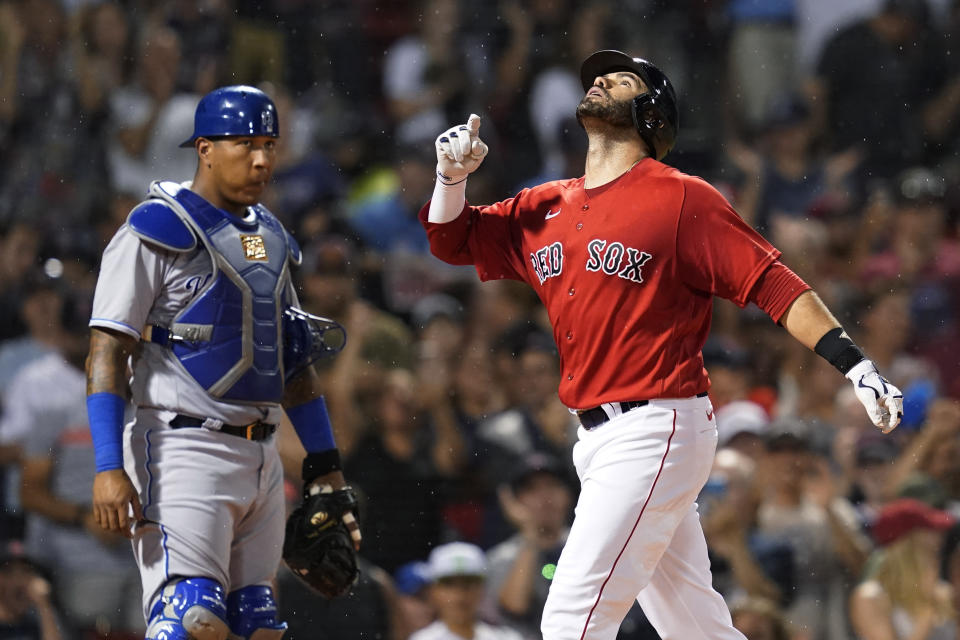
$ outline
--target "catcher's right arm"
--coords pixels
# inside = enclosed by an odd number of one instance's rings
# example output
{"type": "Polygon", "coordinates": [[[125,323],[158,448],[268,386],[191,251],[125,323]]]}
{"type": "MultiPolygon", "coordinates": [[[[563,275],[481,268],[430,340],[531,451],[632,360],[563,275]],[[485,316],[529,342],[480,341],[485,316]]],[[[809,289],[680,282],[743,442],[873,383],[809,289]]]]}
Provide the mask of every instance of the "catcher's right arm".
{"type": "Polygon", "coordinates": [[[327,484],[323,489],[312,487],[301,505],[295,509],[288,519],[282,556],[287,566],[304,582],[328,599],[345,594],[359,578],[356,553],[351,533],[345,520],[352,521],[357,510],[357,498],[352,489],[347,487],[334,491],[327,484]]]}

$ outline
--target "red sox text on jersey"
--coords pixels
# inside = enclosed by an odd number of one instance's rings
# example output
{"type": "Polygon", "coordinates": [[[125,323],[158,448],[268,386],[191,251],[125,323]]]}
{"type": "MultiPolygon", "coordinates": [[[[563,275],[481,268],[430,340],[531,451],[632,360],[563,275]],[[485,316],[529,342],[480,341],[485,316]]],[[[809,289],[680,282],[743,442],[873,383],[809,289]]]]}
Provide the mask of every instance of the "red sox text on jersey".
{"type": "MultiPolygon", "coordinates": [[[[594,239],[587,246],[589,258],[584,268],[589,271],[601,271],[610,276],[615,276],[637,283],[643,283],[641,268],[653,257],[648,253],[632,247],[625,247],[621,242],[594,239]]],[[[563,246],[561,242],[554,242],[530,255],[531,263],[541,285],[549,278],[561,274],[563,267],[563,246]]]]}

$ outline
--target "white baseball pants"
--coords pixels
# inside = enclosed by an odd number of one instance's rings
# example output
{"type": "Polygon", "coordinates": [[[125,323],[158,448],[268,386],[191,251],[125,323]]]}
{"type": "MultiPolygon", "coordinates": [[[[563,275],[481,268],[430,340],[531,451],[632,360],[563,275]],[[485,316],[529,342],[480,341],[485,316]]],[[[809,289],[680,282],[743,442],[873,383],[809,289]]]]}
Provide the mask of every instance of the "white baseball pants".
{"type": "Polygon", "coordinates": [[[659,399],[616,417],[590,431],[581,427],[572,456],[582,485],[571,532],[560,558],[543,613],[541,628],[544,640],[613,640],[635,598],[663,640],[746,640],[732,625],[730,613],[722,597],[713,589],[706,544],[694,501],[710,474],[717,443],[717,432],[710,400],[705,398],[659,399]]]}

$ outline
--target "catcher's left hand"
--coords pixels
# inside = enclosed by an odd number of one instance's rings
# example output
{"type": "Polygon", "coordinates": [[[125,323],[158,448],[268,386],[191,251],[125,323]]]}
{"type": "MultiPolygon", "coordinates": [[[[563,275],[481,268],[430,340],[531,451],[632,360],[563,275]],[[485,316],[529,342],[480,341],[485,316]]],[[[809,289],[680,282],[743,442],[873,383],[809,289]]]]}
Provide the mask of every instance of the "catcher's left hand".
{"type": "Polygon", "coordinates": [[[288,518],[282,556],[286,564],[301,580],[327,598],[333,598],[346,593],[359,578],[354,540],[348,523],[356,528],[355,513],[357,509],[357,499],[350,486],[338,490],[308,494],[303,502],[288,518]]]}

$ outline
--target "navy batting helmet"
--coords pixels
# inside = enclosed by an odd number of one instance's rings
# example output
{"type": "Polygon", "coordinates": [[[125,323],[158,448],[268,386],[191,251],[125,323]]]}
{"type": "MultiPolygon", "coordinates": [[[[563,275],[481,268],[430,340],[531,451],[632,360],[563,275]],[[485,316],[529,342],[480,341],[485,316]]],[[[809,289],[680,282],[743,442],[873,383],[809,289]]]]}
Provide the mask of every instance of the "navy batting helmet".
{"type": "Polygon", "coordinates": [[[191,147],[199,137],[209,138],[229,136],[279,136],[279,125],[276,107],[270,97],[262,91],[252,86],[236,85],[215,89],[201,99],[195,111],[194,131],[191,137],[182,143],[179,147],[191,147]]]}
{"type": "Polygon", "coordinates": [[[674,147],[679,121],[679,115],[675,91],[669,80],[661,70],[650,62],[641,58],[635,58],[616,50],[601,50],[592,54],[582,63],[580,75],[582,84],[585,91],[591,87],[596,77],[617,71],[627,71],[637,74],[647,86],[648,91],[634,98],[632,115],[634,123],[640,135],[658,160],[662,159],[674,147]]]}

